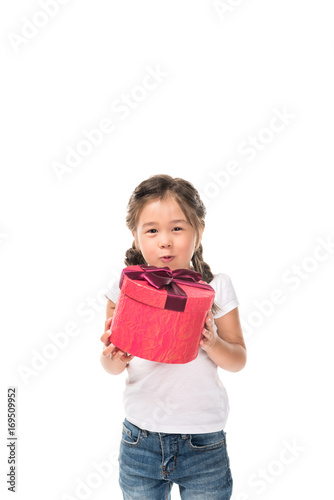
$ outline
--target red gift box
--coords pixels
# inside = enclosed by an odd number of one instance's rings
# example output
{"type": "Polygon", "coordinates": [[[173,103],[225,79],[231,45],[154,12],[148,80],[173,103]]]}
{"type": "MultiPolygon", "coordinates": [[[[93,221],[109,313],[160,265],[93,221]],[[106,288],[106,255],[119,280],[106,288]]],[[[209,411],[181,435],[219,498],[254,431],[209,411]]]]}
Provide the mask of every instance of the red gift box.
{"type": "Polygon", "coordinates": [[[140,358],[163,363],[188,363],[197,357],[203,329],[207,313],[211,308],[214,300],[215,290],[203,280],[200,273],[187,269],[172,270],[166,266],[161,268],[145,265],[136,265],[123,268],[119,284],[121,290],[116,305],[111,326],[110,342],[122,350],[140,358]]]}

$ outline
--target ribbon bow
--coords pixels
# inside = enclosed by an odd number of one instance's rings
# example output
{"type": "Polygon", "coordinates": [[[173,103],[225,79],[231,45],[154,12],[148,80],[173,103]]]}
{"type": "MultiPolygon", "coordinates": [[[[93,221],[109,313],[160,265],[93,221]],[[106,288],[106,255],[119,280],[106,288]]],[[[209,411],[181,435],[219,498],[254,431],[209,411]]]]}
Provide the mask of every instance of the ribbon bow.
{"type": "Polygon", "coordinates": [[[158,289],[166,288],[167,292],[167,295],[164,309],[167,309],[182,312],[184,311],[187,301],[187,295],[185,292],[177,283],[186,284],[186,285],[213,291],[215,290],[208,284],[197,282],[202,279],[202,275],[195,271],[187,269],[181,269],[171,270],[168,266],[160,267],[145,265],[140,265],[142,271],[134,271],[123,269],[122,272],[119,284],[119,288],[121,288],[123,283],[124,275],[133,280],[145,280],[152,286],[158,289]]]}

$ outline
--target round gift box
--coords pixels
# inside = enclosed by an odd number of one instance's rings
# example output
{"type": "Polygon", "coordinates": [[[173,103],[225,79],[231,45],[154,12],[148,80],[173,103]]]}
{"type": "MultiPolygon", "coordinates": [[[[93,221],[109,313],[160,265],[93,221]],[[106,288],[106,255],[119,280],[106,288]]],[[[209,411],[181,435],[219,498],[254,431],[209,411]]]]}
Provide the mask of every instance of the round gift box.
{"type": "Polygon", "coordinates": [[[207,285],[209,289],[196,287],[189,284],[177,283],[186,295],[186,303],[183,311],[178,311],[165,308],[168,293],[166,288],[157,289],[145,280],[131,279],[124,271],[142,271],[142,266],[129,266],[122,271],[121,281],[121,290],[116,305],[111,326],[110,342],[122,350],[137,357],[153,361],[167,363],[188,363],[197,357],[203,329],[207,313],[211,308],[214,300],[215,290],[202,280],[196,283],[207,285]]]}

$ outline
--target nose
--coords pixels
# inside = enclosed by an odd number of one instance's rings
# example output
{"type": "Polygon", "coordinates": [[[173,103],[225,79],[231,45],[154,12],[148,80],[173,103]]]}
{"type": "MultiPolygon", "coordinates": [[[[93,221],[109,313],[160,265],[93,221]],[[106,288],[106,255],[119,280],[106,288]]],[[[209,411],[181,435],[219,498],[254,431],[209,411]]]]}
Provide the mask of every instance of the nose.
{"type": "Polygon", "coordinates": [[[171,246],[171,243],[166,241],[169,241],[163,237],[160,242],[159,244],[160,248],[164,248],[168,247],[167,248],[171,246]]]}

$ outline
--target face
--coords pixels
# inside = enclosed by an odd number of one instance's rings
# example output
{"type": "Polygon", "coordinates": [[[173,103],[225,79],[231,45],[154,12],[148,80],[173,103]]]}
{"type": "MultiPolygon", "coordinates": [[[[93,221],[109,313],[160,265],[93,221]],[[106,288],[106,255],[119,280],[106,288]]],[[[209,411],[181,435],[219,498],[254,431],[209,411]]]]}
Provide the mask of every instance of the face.
{"type": "MultiPolygon", "coordinates": [[[[159,267],[167,266],[173,270],[182,268],[186,269],[190,269],[190,262],[195,249],[196,239],[195,229],[187,222],[184,214],[177,202],[171,197],[163,201],[159,199],[150,202],[145,205],[141,212],[136,231],[132,233],[135,239],[137,248],[140,249],[148,265],[159,267]],[[175,257],[169,261],[164,261],[160,258],[167,255],[175,257]]],[[[199,233],[201,238],[204,229],[199,233]]]]}

